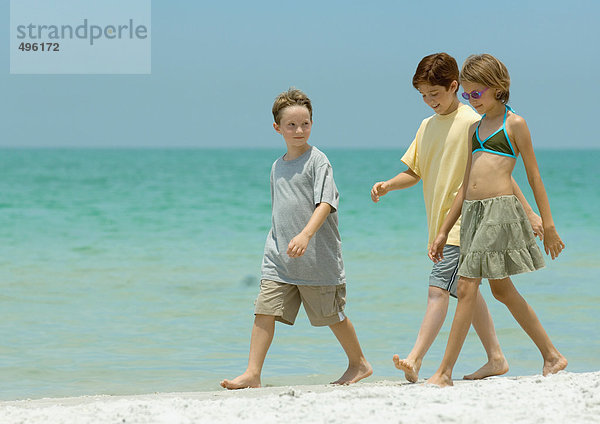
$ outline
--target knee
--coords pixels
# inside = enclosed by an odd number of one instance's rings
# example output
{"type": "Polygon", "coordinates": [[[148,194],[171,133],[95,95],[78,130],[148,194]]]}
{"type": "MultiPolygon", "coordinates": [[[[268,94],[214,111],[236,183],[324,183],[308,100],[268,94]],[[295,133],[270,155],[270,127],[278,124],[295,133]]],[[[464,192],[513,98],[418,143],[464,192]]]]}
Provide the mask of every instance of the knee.
{"type": "Polygon", "coordinates": [[[461,277],[458,282],[457,287],[457,295],[458,299],[472,298],[476,297],[479,284],[479,280],[475,279],[469,279],[461,277]]]}
{"type": "Polygon", "coordinates": [[[506,303],[506,302],[509,297],[511,293],[511,288],[513,288],[512,283],[507,279],[509,281],[499,280],[490,281],[490,287],[493,297],[502,303],[506,303]]]}
{"type": "Polygon", "coordinates": [[[504,291],[504,290],[497,288],[492,288],[491,291],[495,299],[501,302],[501,303],[505,303],[506,295],[504,291]]]}
{"type": "Polygon", "coordinates": [[[447,301],[449,300],[449,292],[441,288],[433,286],[429,286],[428,297],[428,302],[432,302],[447,301]]]}

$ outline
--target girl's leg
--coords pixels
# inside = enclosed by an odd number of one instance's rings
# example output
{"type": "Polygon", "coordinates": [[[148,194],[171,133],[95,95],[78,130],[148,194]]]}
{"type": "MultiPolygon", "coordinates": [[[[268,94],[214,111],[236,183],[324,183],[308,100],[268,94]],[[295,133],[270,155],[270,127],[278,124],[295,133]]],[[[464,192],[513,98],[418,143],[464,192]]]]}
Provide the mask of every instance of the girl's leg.
{"type": "Polygon", "coordinates": [[[427,382],[442,387],[453,385],[452,380],[452,371],[472,322],[473,317],[477,300],[477,295],[481,279],[474,279],[461,277],[458,282],[457,291],[458,299],[456,311],[452,325],[446,349],[442,362],[439,368],[436,372],[427,382]]]}
{"type": "Polygon", "coordinates": [[[543,375],[553,374],[565,368],[568,363],[565,357],[561,355],[551,341],[532,308],[518,292],[509,278],[497,280],[489,280],[491,289],[493,294],[496,299],[505,304],[515,319],[536,345],[544,358],[543,375]]]}
{"type": "Polygon", "coordinates": [[[403,370],[407,380],[414,383],[418,380],[418,376],[422,361],[424,356],[437,336],[446,318],[449,301],[449,292],[438,287],[433,286],[429,286],[427,308],[415,343],[409,355],[404,359],[400,359],[399,355],[394,355],[393,358],[396,368],[403,370]]]}
{"type": "Polygon", "coordinates": [[[480,291],[478,290],[474,314],[472,323],[485,349],[488,358],[488,362],[475,372],[462,378],[470,380],[480,379],[492,376],[505,374],[508,370],[508,364],[499,344],[492,319],[486,303],[480,291]]]}
{"type": "Polygon", "coordinates": [[[265,358],[274,336],[275,324],[275,316],[256,314],[251,337],[249,358],[247,370],[241,375],[232,380],[224,380],[219,384],[223,387],[229,389],[239,389],[252,387],[254,388],[262,386],[260,377],[265,358]]]}
{"type": "Polygon", "coordinates": [[[363,353],[358,340],[354,327],[348,317],[342,321],[330,326],[332,331],[340,343],[348,358],[349,365],[345,373],[336,381],[331,384],[351,384],[372,375],[372,367],[366,359],[363,353]]]}

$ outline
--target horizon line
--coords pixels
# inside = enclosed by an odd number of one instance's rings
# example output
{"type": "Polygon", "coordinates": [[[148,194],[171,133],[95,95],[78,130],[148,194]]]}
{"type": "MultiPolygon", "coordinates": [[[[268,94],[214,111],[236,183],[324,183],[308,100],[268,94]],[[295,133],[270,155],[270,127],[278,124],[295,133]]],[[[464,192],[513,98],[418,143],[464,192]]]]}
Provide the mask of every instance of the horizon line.
{"type": "MultiPolygon", "coordinates": [[[[0,146],[0,150],[284,150],[285,146],[274,147],[262,146],[249,147],[247,146],[224,146],[220,147],[206,146],[0,146]]],[[[315,146],[320,149],[337,150],[406,150],[410,145],[403,146],[343,146],[315,146]]],[[[577,151],[588,150],[593,151],[600,150],[600,146],[541,146],[536,148],[536,151],[545,151],[550,150],[554,151],[577,150],[577,151]]]]}

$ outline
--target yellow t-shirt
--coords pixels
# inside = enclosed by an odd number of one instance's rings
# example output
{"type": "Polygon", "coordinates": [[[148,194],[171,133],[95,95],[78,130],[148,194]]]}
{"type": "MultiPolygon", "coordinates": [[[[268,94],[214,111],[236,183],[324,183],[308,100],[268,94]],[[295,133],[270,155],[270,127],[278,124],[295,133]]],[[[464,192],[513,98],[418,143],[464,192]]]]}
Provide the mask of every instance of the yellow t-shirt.
{"type": "MultiPolygon", "coordinates": [[[[433,115],[422,122],[412,143],[401,160],[423,180],[423,190],[429,229],[428,247],[431,245],[451,207],[457,193],[462,184],[469,153],[468,130],[473,123],[479,121],[481,117],[470,107],[461,103],[456,111],[447,115],[433,115]]],[[[460,218],[449,233],[447,244],[460,246],[460,218]]]]}

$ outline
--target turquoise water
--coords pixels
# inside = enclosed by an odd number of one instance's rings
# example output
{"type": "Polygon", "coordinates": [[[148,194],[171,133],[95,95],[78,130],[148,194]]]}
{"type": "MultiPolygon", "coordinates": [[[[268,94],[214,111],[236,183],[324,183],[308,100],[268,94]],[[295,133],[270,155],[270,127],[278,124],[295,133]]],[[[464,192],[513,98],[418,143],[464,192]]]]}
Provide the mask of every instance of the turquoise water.
{"type": "MultiPolygon", "coordinates": [[[[263,246],[270,224],[269,167],[282,150],[1,150],[0,155],[0,316],[0,400],[92,394],[123,394],[217,389],[220,379],[234,377],[245,369],[263,246]]],[[[391,194],[375,206],[368,195],[372,184],[405,169],[399,160],[404,150],[324,150],[331,160],[341,197],[340,223],[348,283],[347,313],[354,323],[365,353],[374,366],[376,379],[400,379],[391,362],[392,353],[407,354],[414,342],[425,308],[430,263],[425,254],[426,228],[421,186],[391,194]]],[[[541,271],[515,277],[515,284],[536,311],[555,344],[569,360],[570,371],[595,371],[600,369],[600,294],[598,290],[600,265],[597,247],[600,225],[596,216],[600,206],[599,171],[600,151],[538,151],[538,158],[559,233],[568,246],[561,256],[541,271]]],[[[279,326],[265,365],[262,382],[269,385],[324,383],[338,377],[345,369],[345,356],[329,329],[311,327],[302,311],[294,327],[279,326]]],[[[541,358],[536,348],[484,283],[482,291],[489,304],[505,354],[511,366],[510,375],[529,375],[541,372],[541,358]]],[[[456,368],[456,378],[479,367],[486,357],[475,335],[470,333],[456,368]]],[[[456,301],[451,301],[450,312],[440,335],[423,362],[422,376],[433,374],[442,357],[456,301]]],[[[532,200],[521,164],[514,175],[532,200]]]]}

